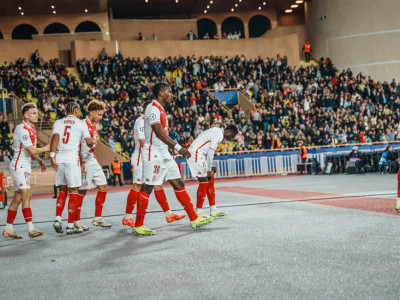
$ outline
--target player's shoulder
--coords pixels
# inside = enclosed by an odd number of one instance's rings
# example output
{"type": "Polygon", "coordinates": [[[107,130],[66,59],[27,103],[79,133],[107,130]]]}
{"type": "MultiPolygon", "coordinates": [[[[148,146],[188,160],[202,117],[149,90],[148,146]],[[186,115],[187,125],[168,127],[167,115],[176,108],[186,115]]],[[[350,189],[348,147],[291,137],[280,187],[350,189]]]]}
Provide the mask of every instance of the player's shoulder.
{"type": "Polygon", "coordinates": [[[14,135],[19,135],[23,133],[25,131],[27,131],[27,129],[26,129],[24,124],[22,123],[18,125],[17,125],[14,130],[14,135]]]}

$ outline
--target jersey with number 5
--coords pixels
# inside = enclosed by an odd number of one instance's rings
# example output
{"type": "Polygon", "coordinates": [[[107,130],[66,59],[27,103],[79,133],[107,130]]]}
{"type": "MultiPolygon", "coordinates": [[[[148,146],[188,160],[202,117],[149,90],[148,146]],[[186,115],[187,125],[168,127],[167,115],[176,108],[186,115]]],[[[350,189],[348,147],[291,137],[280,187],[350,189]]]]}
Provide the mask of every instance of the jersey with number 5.
{"type": "Polygon", "coordinates": [[[65,163],[79,165],[79,155],[80,143],[82,139],[91,138],[88,128],[84,121],[80,120],[73,115],[69,115],[63,119],[57,120],[54,124],[53,130],[53,134],[59,134],[59,140],[57,148],[56,159],[56,163],[65,163]]]}

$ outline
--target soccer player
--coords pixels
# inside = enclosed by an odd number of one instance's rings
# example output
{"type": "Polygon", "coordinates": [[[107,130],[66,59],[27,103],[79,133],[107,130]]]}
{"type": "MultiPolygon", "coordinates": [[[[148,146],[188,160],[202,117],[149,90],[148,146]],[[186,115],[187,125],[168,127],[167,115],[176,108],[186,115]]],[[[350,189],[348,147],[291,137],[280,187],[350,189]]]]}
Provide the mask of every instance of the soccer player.
{"type": "MultiPolygon", "coordinates": [[[[152,104],[152,101],[146,101],[143,106],[143,113],[136,119],[134,127],[134,132],[135,150],[131,158],[131,164],[133,168],[133,186],[128,195],[127,199],[126,212],[125,216],[122,221],[122,224],[126,226],[135,227],[135,223],[132,218],[132,214],[133,210],[138,198],[142,183],[142,173],[143,167],[141,151],[143,146],[145,142],[144,125],[144,116],[146,109],[148,105],[152,104]]],[[[166,216],[166,221],[169,223],[179,220],[185,217],[185,215],[180,215],[174,214],[170,209],[162,185],[158,185],[154,187],[154,190],[157,202],[159,203],[164,212],[166,216]]]]}
{"type": "MultiPolygon", "coordinates": [[[[76,228],[74,223],[79,205],[79,197],[78,190],[82,185],[82,178],[79,153],[80,145],[82,138],[86,141],[87,146],[92,149],[90,151],[94,151],[92,138],[84,121],[80,120],[81,112],[80,105],[74,102],[67,103],[66,111],[68,115],[64,118],[56,121],[53,128],[53,134],[50,147],[50,157],[51,163],[56,172],[56,184],[61,189],[60,194],[67,190],[69,195],[68,212],[68,222],[66,234],[76,234],[84,232],[81,228],[76,228]]],[[[56,216],[56,220],[53,225],[57,233],[63,233],[60,214],[60,216],[56,216]]]]}
{"type": "Polygon", "coordinates": [[[191,157],[187,160],[190,171],[193,177],[197,177],[199,181],[199,186],[197,192],[197,209],[196,211],[199,216],[205,216],[203,209],[203,205],[206,194],[208,197],[210,208],[210,216],[214,218],[219,217],[223,217],[229,213],[220,211],[216,208],[215,197],[214,176],[215,170],[213,170],[212,164],[215,152],[219,144],[224,140],[232,140],[238,133],[238,128],[234,125],[228,125],[225,129],[216,127],[211,128],[201,133],[193,142],[189,148],[189,152],[191,153],[191,157]]]}
{"type": "Polygon", "coordinates": [[[190,158],[190,152],[171,139],[168,135],[168,121],[164,106],[170,102],[172,98],[172,94],[171,87],[166,83],[156,83],[153,87],[152,91],[155,99],[147,108],[144,117],[145,142],[142,149],[143,161],[143,178],[144,182],[141,188],[137,202],[137,210],[135,226],[132,229],[132,233],[136,235],[154,235],[156,232],[147,228],[143,225],[148,203],[149,196],[152,191],[154,186],[161,185],[166,180],[172,185],[179,202],[181,203],[189,217],[191,226],[194,229],[206,225],[211,222],[213,218],[198,217],[194,210],[189,196],[187,193],[177,165],[168,150],[168,147],[176,149],[183,157],[190,158]]]}
{"type": "Polygon", "coordinates": [[[15,191],[13,199],[9,207],[8,211],[6,228],[3,232],[4,236],[20,240],[22,236],[16,233],[13,228],[13,224],[16,217],[19,205],[22,203],[22,211],[29,230],[29,237],[32,238],[43,235],[44,233],[34,227],[32,221],[32,211],[30,205],[31,196],[30,187],[31,166],[32,158],[38,160],[43,172],[47,169],[38,155],[39,154],[50,150],[49,144],[42,148],[36,148],[37,140],[36,130],[34,124],[37,123],[39,117],[37,108],[34,103],[26,103],[22,108],[23,122],[16,127],[13,136],[13,146],[14,155],[12,160],[9,165],[9,169],[12,177],[15,191]]]}

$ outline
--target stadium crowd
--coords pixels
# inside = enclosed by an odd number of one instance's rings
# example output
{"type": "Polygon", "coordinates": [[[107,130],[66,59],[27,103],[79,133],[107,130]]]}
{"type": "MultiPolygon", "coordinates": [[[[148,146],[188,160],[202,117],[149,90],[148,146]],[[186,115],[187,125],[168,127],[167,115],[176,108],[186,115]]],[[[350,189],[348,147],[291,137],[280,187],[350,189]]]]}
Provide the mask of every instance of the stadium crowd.
{"type": "MultiPolygon", "coordinates": [[[[111,58],[103,49],[98,58],[78,60],[77,67],[81,82],[67,71],[67,67],[56,59],[43,63],[37,68],[33,62],[21,59],[14,63],[5,63],[0,66],[2,84],[7,90],[21,96],[24,102],[34,97],[45,118],[50,118],[50,113],[56,113],[59,118],[65,116],[65,105],[74,99],[84,106],[92,98],[104,101],[108,109],[104,116],[102,124],[98,124],[100,134],[114,149],[118,143],[124,152],[132,153],[134,148],[132,139],[134,121],[140,113],[140,104],[152,97],[150,92],[153,84],[160,81],[168,81],[171,85],[176,101],[167,108],[170,128],[170,136],[184,146],[188,147],[199,133],[216,124],[237,124],[240,131],[235,143],[222,143],[218,150],[224,152],[288,148],[297,147],[299,141],[304,141],[308,147],[398,140],[400,107],[400,82],[377,82],[360,74],[354,75],[350,69],[341,71],[337,70],[330,59],[321,59],[318,66],[298,67],[289,66],[287,57],[246,59],[243,55],[234,57],[201,57],[135,58],[124,58],[121,53],[111,58]],[[209,89],[220,91],[236,89],[244,93],[255,104],[249,120],[239,106],[227,107],[209,94],[209,89]]],[[[2,141],[2,150],[10,149],[2,141]]]]}

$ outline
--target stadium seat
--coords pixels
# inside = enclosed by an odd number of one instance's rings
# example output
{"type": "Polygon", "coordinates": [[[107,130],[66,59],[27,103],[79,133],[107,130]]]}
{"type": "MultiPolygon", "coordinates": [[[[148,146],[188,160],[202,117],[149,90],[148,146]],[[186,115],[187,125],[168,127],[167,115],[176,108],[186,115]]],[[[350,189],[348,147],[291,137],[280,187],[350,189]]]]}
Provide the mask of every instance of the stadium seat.
{"type": "Polygon", "coordinates": [[[55,112],[50,112],[50,118],[52,121],[56,121],[57,119],[57,113],[55,112]]]}
{"type": "Polygon", "coordinates": [[[119,153],[123,152],[123,149],[121,143],[117,142],[115,145],[115,151],[119,153]]]}
{"type": "Polygon", "coordinates": [[[31,93],[27,93],[26,96],[28,101],[30,101],[32,98],[32,94],[31,93]]]}
{"type": "Polygon", "coordinates": [[[30,100],[30,102],[32,102],[36,104],[38,103],[38,98],[34,97],[33,96],[30,100]]]}
{"type": "Polygon", "coordinates": [[[12,132],[8,134],[8,136],[11,140],[13,137],[13,133],[12,132]]]}

